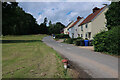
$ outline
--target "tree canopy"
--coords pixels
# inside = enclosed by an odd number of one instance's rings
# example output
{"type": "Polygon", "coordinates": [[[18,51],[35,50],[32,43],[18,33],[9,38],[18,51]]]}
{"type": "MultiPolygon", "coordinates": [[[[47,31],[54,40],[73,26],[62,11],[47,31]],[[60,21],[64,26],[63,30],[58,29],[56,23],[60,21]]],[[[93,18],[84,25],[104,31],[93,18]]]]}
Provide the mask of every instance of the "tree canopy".
{"type": "Polygon", "coordinates": [[[116,26],[120,25],[120,1],[118,2],[112,2],[109,6],[109,8],[105,15],[106,15],[107,22],[107,26],[109,30],[113,27],[116,26]]]}
{"type": "Polygon", "coordinates": [[[17,2],[11,2],[8,4],[7,2],[3,2],[2,5],[2,22],[3,20],[2,25],[3,36],[4,35],[15,35],[30,34],[34,34],[38,32],[37,29],[38,25],[39,26],[34,18],[31,14],[25,13],[25,11],[23,11],[23,9],[19,7],[17,2]]]}
{"type": "Polygon", "coordinates": [[[65,25],[60,22],[55,23],[57,24],[52,24],[51,20],[49,23],[49,29],[48,27],[49,34],[60,34],[60,32],[64,27],[65,29],[65,25]]]}
{"type": "Polygon", "coordinates": [[[8,3],[6,2],[2,2],[2,34],[5,35],[21,35],[36,34],[58,34],[60,33],[60,29],[61,30],[65,27],[62,23],[58,22],[56,24],[52,24],[51,20],[49,23],[49,26],[47,26],[48,21],[46,16],[44,19],[44,22],[39,25],[37,24],[36,20],[31,14],[27,13],[20,7],[19,7],[17,2],[12,2],[8,3]]]}

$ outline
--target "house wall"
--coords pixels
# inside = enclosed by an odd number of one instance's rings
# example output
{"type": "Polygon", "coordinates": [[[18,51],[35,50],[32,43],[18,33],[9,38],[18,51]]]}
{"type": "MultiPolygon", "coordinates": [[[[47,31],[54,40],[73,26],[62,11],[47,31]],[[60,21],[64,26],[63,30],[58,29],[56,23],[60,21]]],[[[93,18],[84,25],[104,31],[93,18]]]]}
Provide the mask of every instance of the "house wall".
{"type": "MultiPolygon", "coordinates": [[[[84,24],[81,26],[79,26],[79,30],[78,31],[80,35],[81,38],[82,37],[84,39],[86,38],[86,34],[89,32],[91,32],[91,27],[92,27],[91,23],[92,22],[84,24]],[[83,31],[82,32],[81,27],[83,27],[83,31]],[[87,28],[86,29],[86,24],[87,24],[87,28]],[[82,35],[84,36],[81,36],[81,33],[82,35]]],[[[87,34],[87,36],[88,36],[88,35],[87,34]]]]}
{"type": "Polygon", "coordinates": [[[74,35],[74,27],[73,27],[68,30],[69,34],[70,39],[71,38],[74,38],[73,33],[74,35]]]}
{"type": "MultiPolygon", "coordinates": [[[[91,37],[89,38],[88,37],[89,36],[87,33],[87,37],[89,39],[91,40],[91,38],[92,40],[95,35],[96,34],[104,30],[108,31],[107,30],[106,23],[105,13],[108,9],[109,8],[104,8],[106,9],[103,9],[101,13],[96,16],[91,22],[81,25],[83,26],[83,31],[81,31],[81,26],[79,26],[79,34],[81,35],[82,33],[83,37],[81,38],[85,39],[86,37],[86,33],[92,32],[91,33],[91,37]],[[85,25],[87,24],[88,25],[86,29],[85,25]]],[[[81,36],[80,35],[80,37],[81,37],[81,36]]]]}
{"type": "Polygon", "coordinates": [[[91,38],[92,40],[95,35],[96,34],[104,30],[108,31],[107,30],[106,23],[105,13],[108,9],[109,8],[105,8],[104,10],[103,8],[103,12],[97,16],[95,17],[97,18],[93,19],[92,23],[91,21],[92,27],[91,28],[92,38],[91,38]]]}
{"type": "Polygon", "coordinates": [[[83,34],[82,32],[83,36],[83,39],[88,38],[88,32],[91,32],[91,28],[92,26],[91,22],[85,24],[83,26],[83,34]],[[86,24],[87,24],[87,28],[86,29],[86,24]],[[87,33],[87,38],[86,36],[87,33]]]}
{"type": "Polygon", "coordinates": [[[79,31],[80,27],[78,26],[84,19],[83,18],[75,25],[74,25],[73,29],[74,27],[74,38],[81,37],[77,35],[81,33],[79,31]]]}
{"type": "Polygon", "coordinates": [[[64,34],[68,34],[68,28],[75,22],[73,22],[65,28],[64,29],[64,34]]]}
{"type": "Polygon", "coordinates": [[[68,32],[67,28],[64,28],[64,34],[68,34],[68,32]]]}

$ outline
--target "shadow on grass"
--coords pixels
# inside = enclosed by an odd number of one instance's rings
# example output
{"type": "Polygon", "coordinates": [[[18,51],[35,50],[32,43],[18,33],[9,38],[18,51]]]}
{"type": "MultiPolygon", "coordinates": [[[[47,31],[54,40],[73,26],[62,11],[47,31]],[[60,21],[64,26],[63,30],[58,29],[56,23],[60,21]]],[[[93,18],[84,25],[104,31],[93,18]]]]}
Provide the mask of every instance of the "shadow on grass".
{"type": "Polygon", "coordinates": [[[2,41],[2,43],[24,43],[37,42],[43,42],[41,40],[0,40],[0,44],[1,42],[2,41]]]}

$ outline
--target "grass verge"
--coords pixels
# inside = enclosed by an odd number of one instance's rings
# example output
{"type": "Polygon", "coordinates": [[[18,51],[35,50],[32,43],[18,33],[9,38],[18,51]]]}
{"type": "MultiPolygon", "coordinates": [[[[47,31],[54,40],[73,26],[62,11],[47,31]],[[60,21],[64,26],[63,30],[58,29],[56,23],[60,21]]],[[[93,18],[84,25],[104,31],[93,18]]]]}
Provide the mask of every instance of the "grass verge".
{"type": "Polygon", "coordinates": [[[25,35],[23,36],[3,36],[2,40],[2,77],[5,78],[70,78],[70,76],[69,74],[67,75],[64,74],[64,70],[63,65],[61,61],[62,59],[58,53],[51,48],[46,45],[41,41],[43,37],[47,36],[45,35],[25,35]]]}

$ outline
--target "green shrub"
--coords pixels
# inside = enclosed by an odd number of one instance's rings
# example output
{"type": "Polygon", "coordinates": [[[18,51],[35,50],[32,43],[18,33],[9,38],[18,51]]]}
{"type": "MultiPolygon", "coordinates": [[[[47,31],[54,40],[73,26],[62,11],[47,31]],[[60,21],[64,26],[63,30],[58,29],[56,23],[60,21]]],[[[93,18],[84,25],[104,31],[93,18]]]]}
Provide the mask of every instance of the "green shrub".
{"type": "Polygon", "coordinates": [[[64,39],[64,42],[70,44],[77,44],[77,41],[79,44],[78,40],[79,41],[84,39],[80,37],[76,38],[68,38],[64,39]]]}
{"type": "Polygon", "coordinates": [[[85,44],[84,45],[84,40],[78,39],[77,39],[74,44],[77,46],[84,46],[85,44]]]}
{"type": "Polygon", "coordinates": [[[89,40],[89,46],[93,46],[93,40],[89,40]]]}
{"type": "Polygon", "coordinates": [[[69,39],[64,39],[64,42],[69,44],[73,44],[73,39],[71,38],[67,38],[69,39]]]}
{"type": "Polygon", "coordinates": [[[56,34],[55,37],[59,39],[64,38],[69,38],[69,35],[67,34],[56,34]]]}
{"type": "Polygon", "coordinates": [[[82,40],[84,39],[81,37],[76,38],[82,40]]]}
{"type": "Polygon", "coordinates": [[[105,32],[104,30],[103,32],[96,34],[98,35],[95,35],[93,43],[95,51],[102,52],[107,52],[111,54],[120,55],[119,51],[117,50],[119,50],[118,46],[120,45],[120,39],[119,34],[120,36],[120,32],[119,29],[120,31],[120,26],[116,26],[118,27],[115,27],[110,30],[105,32]]]}
{"type": "Polygon", "coordinates": [[[78,38],[75,42],[74,40],[74,44],[77,46],[80,46],[80,40],[78,38]]]}

